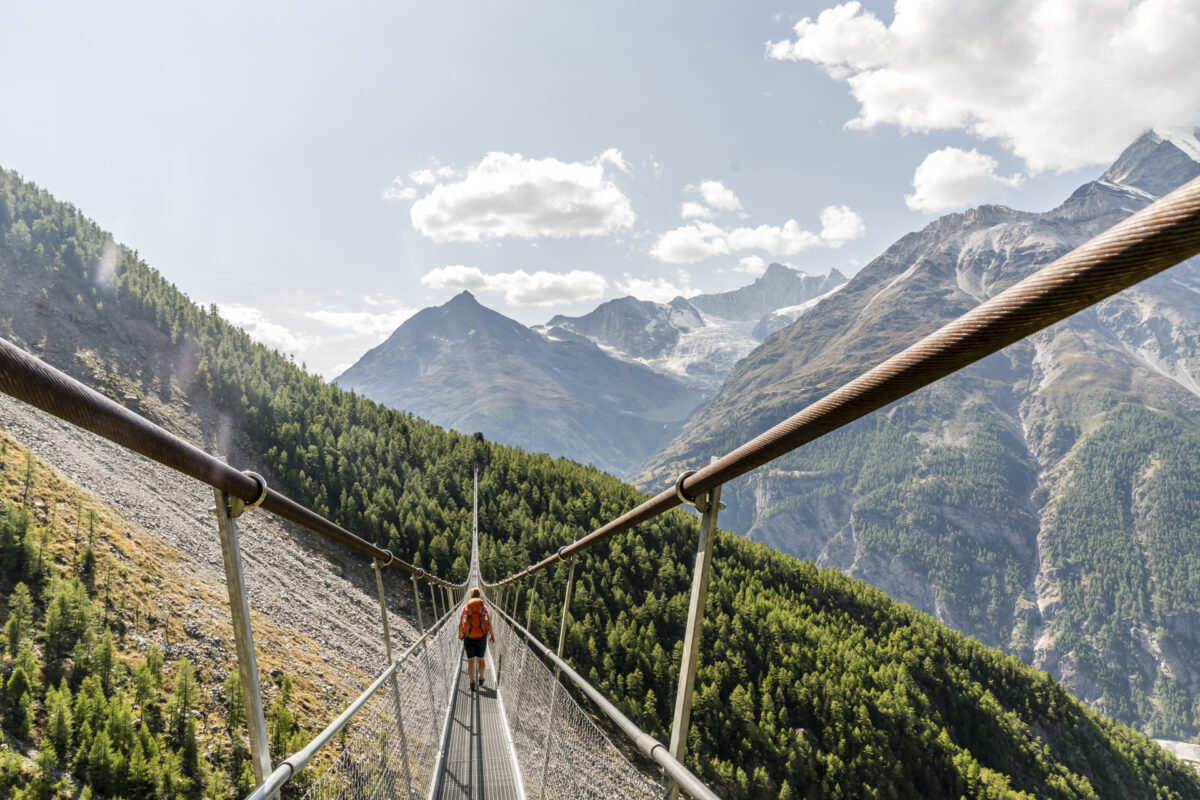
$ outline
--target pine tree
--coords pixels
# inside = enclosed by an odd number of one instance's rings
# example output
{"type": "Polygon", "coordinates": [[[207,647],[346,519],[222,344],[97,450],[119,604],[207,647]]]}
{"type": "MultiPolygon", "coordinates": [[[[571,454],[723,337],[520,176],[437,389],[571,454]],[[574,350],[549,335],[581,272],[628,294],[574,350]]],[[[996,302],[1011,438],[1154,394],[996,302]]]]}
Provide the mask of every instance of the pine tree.
{"type": "Polygon", "coordinates": [[[4,632],[10,654],[16,655],[22,642],[32,632],[32,624],[33,602],[28,588],[25,583],[21,582],[14,587],[8,602],[9,617],[4,628],[4,632]]]}

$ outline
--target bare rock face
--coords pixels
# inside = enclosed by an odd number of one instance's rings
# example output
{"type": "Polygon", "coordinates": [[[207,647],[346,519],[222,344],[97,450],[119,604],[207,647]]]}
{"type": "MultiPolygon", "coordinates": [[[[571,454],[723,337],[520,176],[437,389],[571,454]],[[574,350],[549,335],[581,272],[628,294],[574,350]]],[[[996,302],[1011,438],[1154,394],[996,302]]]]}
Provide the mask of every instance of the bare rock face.
{"type": "MultiPolygon", "coordinates": [[[[1048,670],[1085,700],[1129,723],[1176,737],[1200,731],[1200,720],[1189,710],[1200,693],[1200,676],[1192,666],[1200,652],[1200,634],[1193,615],[1200,593],[1190,565],[1200,565],[1200,483],[1191,477],[1200,453],[1200,267],[1193,259],[726,486],[722,524],[791,553],[840,568],[974,636],[1048,670]]],[[[1100,179],[1080,187],[1060,207],[1041,214],[988,205],[944,217],[896,242],[836,292],[768,338],[735,367],[719,391],[687,421],[679,438],[648,460],[638,479],[645,488],[656,487],[791,415],[856,375],[982,302],[1200,173],[1200,139],[1189,132],[1150,132],[1134,143],[1100,179]]]]}

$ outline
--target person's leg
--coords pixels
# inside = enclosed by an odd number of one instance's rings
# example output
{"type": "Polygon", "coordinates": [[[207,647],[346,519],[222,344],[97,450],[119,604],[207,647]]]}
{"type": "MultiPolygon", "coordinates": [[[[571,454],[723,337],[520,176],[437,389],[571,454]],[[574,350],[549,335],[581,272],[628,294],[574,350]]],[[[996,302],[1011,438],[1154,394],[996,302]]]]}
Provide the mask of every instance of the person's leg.
{"type": "Polygon", "coordinates": [[[477,682],[481,684],[484,678],[485,666],[485,658],[481,658],[477,659],[477,682]]]}
{"type": "Polygon", "coordinates": [[[470,658],[468,661],[468,674],[471,684],[471,688],[474,689],[477,683],[477,679],[476,677],[477,671],[476,662],[480,660],[476,658],[470,658]]]}

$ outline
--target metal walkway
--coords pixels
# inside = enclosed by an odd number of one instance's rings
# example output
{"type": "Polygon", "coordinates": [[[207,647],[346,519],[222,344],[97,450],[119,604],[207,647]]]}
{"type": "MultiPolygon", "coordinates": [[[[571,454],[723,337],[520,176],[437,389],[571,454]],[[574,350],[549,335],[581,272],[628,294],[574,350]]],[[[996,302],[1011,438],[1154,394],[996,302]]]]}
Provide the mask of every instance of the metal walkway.
{"type": "Polygon", "coordinates": [[[438,797],[447,800],[520,800],[524,797],[514,765],[514,756],[509,743],[508,729],[500,700],[501,687],[496,686],[494,661],[489,651],[487,659],[486,688],[474,692],[470,690],[465,666],[460,666],[440,789],[438,797]]]}

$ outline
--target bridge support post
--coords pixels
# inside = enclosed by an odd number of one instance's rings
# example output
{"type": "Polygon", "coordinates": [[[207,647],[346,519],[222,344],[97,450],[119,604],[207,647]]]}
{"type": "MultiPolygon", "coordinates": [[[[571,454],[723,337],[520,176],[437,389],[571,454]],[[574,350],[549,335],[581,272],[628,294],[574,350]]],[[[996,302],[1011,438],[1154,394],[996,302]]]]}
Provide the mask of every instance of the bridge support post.
{"type": "Polygon", "coordinates": [[[435,617],[434,619],[434,623],[442,617],[441,613],[439,613],[435,586],[431,580],[429,586],[432,606],[435,617]]]}
{"type": "Polygon", "coordinates": [[[229,595],[240,679],[245,709],[251,755],[251,765],[256,784],[261,785],[272,771],[259,679],[240,555],[239,536],[235,520],[233,498],[221,489],[214,489],[216,505],[215,512],[220,533],[226,582],[229,595]]]}
{"type": "MultiPolygon", "coordinates": [[[[402,763],[407,789],[406,798],[411,798],[413,794],[411,773],[407,750],[407,745],[397,677],[394,670],[391,677],[392,691],[396,709],[397,728],[400,739],[402,763]]],[[[393,661],[387,607],[380,565],[377,560],[372,562],[380,605],[387,667],[391,668],[393,661]]],[[[386,747],[383,755],[386,762],[386,747]]]]}
{"type": "Polygon", "coordinates": [[[421,601],[416,576],[412,574],[411,578],[413,586],[413,594],[420,634],[423,638],[424,634],[423,615],[421,609],[421,601]]]}
{"type": "MultiPolygon", "coordinates": [[[[525,681],[520,679],[524,672],[530,648],[526,646],[521,648],[521,658],[518,668],[518,690],[516,700],[513,709],[512,721],[514,738],[519,731],[521,726],[520,710],[524,693],[525,681]]],[[[529,591],[528,614],[525,630],[529,630],[530,621],[532,613],[533,601],[540,573],[535,573],[532,585],[529,591]]]]}
{"type": "MultiPolygon", "coordinates": [[[[704,513],[702,518],[685,632],[683,651],[671,731],[670,754],[682,764],[686,753],[694,684],[699,661],[699,651],[710,572],[715,531],[720,502],[721,487],[717,486],[701,501],[693,504],[704,513]]],[[[672,780],[667,791],[667,800],[677,800],[680,789],[678,782],[672,780]]]]}
{"type": "MultiPolygon", "coordinates": [[[[412,575],[412,580],[419,627],[422,640],[422,653],[430,695],[431,711],[431,719],[436,720],[437,707],[434,695],[434,688],[432,674],[429,663],[428,648],[428,643],[424,641],[425,632],[423,622],[420,597],[416,576],[412,575]]],[[[433,735],[436,736],[436,721],[433,735]]]]}
{"type": "Polygon", "coordinates": [[[527,612],[526,629],[532,633],[531,626],[534,598],[535,600],[537,584],[540,577],[540,572],[534,574],[533,582],[529,591],[529,596],[527,612]]]}
{"type": "MultiPolygon", "coordinates": [[[[559,679],[561,670],[556,666],[554,683],[551,695],[544,748],[544,760],[541,775],[539,800],[544,800],[546,795],[545,784],[550,756],[551,735],[553,730],[553,715],[559,689],[559,679]]],[[[565,642],[565,637],[570,603],[572,594],[575,565],[575,559],[571,558],[567,585],[565,592],[557,652],[558,658],[562,658],[565,642]]]]}

